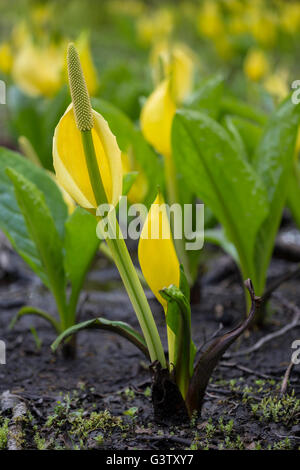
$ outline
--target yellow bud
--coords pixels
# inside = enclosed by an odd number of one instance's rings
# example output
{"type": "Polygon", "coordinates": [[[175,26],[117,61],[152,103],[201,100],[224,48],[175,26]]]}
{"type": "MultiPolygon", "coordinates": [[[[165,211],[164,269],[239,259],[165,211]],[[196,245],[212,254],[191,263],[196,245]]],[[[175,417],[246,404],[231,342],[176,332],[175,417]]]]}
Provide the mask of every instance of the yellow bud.
{"type": "Polygon", "coordinates": [[[10,73],[13,65],[13,57],[11,47],[8,42],[5,42],[0,45],[0,69],[3,73],[8,74],[10,73]]]}
{"type": "MultiPolygon", "coordinates": [[[[146,281],[152,291],[158,300],[162,305],[167,315],[167,301],[160,295],[159,291],[166,287],[173,285],[179,287],[180,281],[180,267],[173,241],[168,217],[163,198],[159,193],[150,209],[141,234],[138,249],[138,255],[140,266],[146,281]]],[[[170,364],[175,364],[175,335],[171,329],[167,326],[169,357],[170,364]]]]}
{"type": "Polygon", "coordinates": [[[250,80],[255,81],[259,81],[268,73],[269,67],[268,59],[262,50],[256,49],[251,49],[248,53],[245,59],[244,66],[244,71],[246,75],[250,80]]]}
{"type": "Polygon", "coordinates": [[[196,58],[193,52],[186,46],[180,43],[170,44],[166,41],[162,41],[155,45],[151,53],[150,60],[152,67],[154,80],[157,85],[161,80],[161,66],[163,66],[163,70],[164,78],[170,78],[172,95],[176,103],[180,103],[191,93],[193,85],[194,71],[196,58]]]}
{"type": "Polygon", "coordinates": [[[51,44],[47,47],[36,46],[31,40],[28,40],[20,49],[15,58],[12,70],[12,75],[15,82],[25,93],[34,96],[42,95],[48,97],[53,96],[59,89],[63,82],[63,75],[64,53],[62,48],[51,44]]]}
{"type": "Polygon", "coordinates": [[[139,261],[144,277],[150,288],[158,300],[166,311],[167,305],[166,300],[160,295],[159,291],[165,287],[169,287],[172,284],[179,287],[180,277],[180,268],[173,241],[167,212],[162,195],[159,193],[151,206],[141,233],[138,249],[138,253],[139,261]]]}
{"type": "Polygon", "coordinates": [[[141,128],[145,138],[160,153],[166,157],[171,157],[171,129],[173,120],[176,110],[176,106],[171,94],[170,80],[168,79],[160,84],[149,97],[143,107],[140,120],[141,120],[141,128]]]}

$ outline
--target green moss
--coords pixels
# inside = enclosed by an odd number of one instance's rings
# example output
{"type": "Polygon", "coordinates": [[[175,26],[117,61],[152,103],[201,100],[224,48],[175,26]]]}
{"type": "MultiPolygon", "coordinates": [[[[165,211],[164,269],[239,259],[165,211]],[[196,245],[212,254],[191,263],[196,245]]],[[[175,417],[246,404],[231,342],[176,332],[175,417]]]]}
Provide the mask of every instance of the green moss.
{"type": "Polygon", "coordinates": [[[8,419],[4,419],[1,426],[0,427],[0,448],[1,450],[5,449],[7,445],[8,435],[8,425],[9,421],[8,419]]]}

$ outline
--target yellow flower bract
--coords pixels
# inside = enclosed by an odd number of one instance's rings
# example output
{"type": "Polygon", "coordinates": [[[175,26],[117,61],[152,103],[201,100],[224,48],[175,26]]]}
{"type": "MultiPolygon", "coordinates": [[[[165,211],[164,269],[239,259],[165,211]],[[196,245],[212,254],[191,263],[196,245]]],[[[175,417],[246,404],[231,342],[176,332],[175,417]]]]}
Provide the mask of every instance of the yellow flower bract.
{"type": "Polygon", "coordinates": [[[141,234],[138,249],[139,262],[144,276],[150,288],[158,300],[162,305],[166,312],[167,302],[162,297],[159,292],[163,288],[172,285],[179,287],[180,277],[180,271],[179,264],[172,237],[167,213],[162,196],[159,193],[150,209],[141,234]]]}
{"type": "MultiPolygon", "coordinates": [[[[55,131],[53,145],[53,152],[54,166],[57,178],[60,184],[81,207],[92,209],[97,207],[89,176],[82,144],[80,131],[77,129],[72,105],[70,105],[60,121],[55,131]]],[[[116,205],[122,193],[122,173],[121,154],[115,137],[110,130],[108,125],[104,118],[98,113],[93,111],[94,126],[92,130],[92,134],[95,151],[103,184],[106,194],[109,203],[116,205]]]]}
{"type": "Polygon", "coordinates": [[[166,157],[171,157],[171,133],[172,123],[176,110],[176,105],[171,95],[170,80],[166,79],[160,84],[148,98],[142,110],[141,117],[141,127],[145,138],[157,151],[166,157]]]}

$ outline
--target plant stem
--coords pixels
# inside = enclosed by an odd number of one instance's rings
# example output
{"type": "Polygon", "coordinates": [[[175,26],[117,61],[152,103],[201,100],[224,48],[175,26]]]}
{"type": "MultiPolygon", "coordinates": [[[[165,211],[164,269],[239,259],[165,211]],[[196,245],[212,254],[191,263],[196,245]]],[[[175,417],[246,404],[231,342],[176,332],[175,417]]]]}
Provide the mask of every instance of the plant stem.
{"type": "Polygon", "coordinates": [[[137,273],[127,249],[121,230],[116,219],[112,222],[116,223],[116,231],[115,235],[111,230],[115,230],[114,229],[109,220],[108,225],[109,234],[106,241],[114,260],[134,309],[144,335],[149,351],[150,357],[152,361],[158,360],[163,368],[166,368],[166,362],[164,352],[158,331],[151,311],[143,289],[139,280],[137,273]]]}
{"type": "MultiPolygon", "coordinates": [[[[164,369],[166,366],[166,362],[164,352],[160,338],[152,313],[128,251],[120,228],[117,221],[115,209],[107,215],[106,222],[107,220],[108,236],[106,241],[115,262],[138,319],[146,341],[150,356],[152,361],[158,360],[164,369]]],[[[107,203],[107,199],[101,177],[95,152],[91,131],[82,131],[81,133],[83,146],[87,165],[91,183],[97,205],[107,203]]]]}

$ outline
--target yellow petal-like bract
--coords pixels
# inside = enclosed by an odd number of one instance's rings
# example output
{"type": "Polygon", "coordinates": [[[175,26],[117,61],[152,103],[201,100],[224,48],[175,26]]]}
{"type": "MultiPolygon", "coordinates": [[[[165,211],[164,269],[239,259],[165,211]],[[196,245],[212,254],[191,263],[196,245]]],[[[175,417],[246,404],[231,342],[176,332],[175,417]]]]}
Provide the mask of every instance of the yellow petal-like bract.
{"type": "Polygon", "coordinates": [[[180,277],[180,268],[173,241],[168,217],[165,205],[162,197],[159,193],[150,209],[141,234],[138,249],[139,262],[145,279],[153,293],[166,311],[167,305],[166,300],[162,298],[159,292],[163,288],[172,285],[179,287],[180,277]]]}
{"type": "Polygon", "coordinates": [[[20,49],[16,56],[12,70],[12,76],[17,85],[27,94],[34,96],[42,95],[48,97],[53,96],[59,89],[62,85],[63,81],[64,48],[51,45],[47,47],[42,47],[35,45],[30,39],[20,49]]]}
{"type": "Polygon", "coordinates": [[[176,110],[176,106],[171,94],[170,80],[166,79],[160,84],[148,98],[142,110],[141,117],[141,126],[144,136],[148,142],[152,144],[157,151],[166,157],[171,157],[171,133],[172,123],[176,110]]]}
{"type": "MultiPolygon", "coordinates": [[[[53,142],[53,159],[56,175],[59,183],[81,207],[91,209],[96,209],[97,205],[90,180],[85,158],[80,132],[76,126],[72,103],[67,109],[56,127],[53,142]]],[[[106,121],[100,114],[93,110],[93,120],[94,126],[91,130],[98,164],[103,184],[106,194],[108,202],[116,206],[122,193],[122,172],[121,153],[115,137],[112,133],[106,121]]]]}
{"type": "Polygon", "coordinates": [[[11,47],[9,43],[5,42],[0,45],[0,69],[3,73],[8,74],[10,73],[13,65],[13,58],[12,51],[11,47]]]}
{"type": "Polygon", "coordinates": [[[254,81],[258,81],[262,79],[268,72],[269,68],[269,63],[267,58],[263,51],[258,49],[253,49],[248,52],[244,64],[244,71],[246,75],[250,80],[254,81]]]}
{"type": "Polygon", "coordinates": [[[161,63],[163,66],[164,78],[171,78],[172,95],[176,103],[180,103],[192,92],[194,73],[195,57],[192,51],[186,46],[180,43],[170,44],[166,41],[159,42],[161,43],[156,44],[151,53],[150,62],[152,66],[154,79],[157,84],[161,81],[160,73],[161,63]]]}

